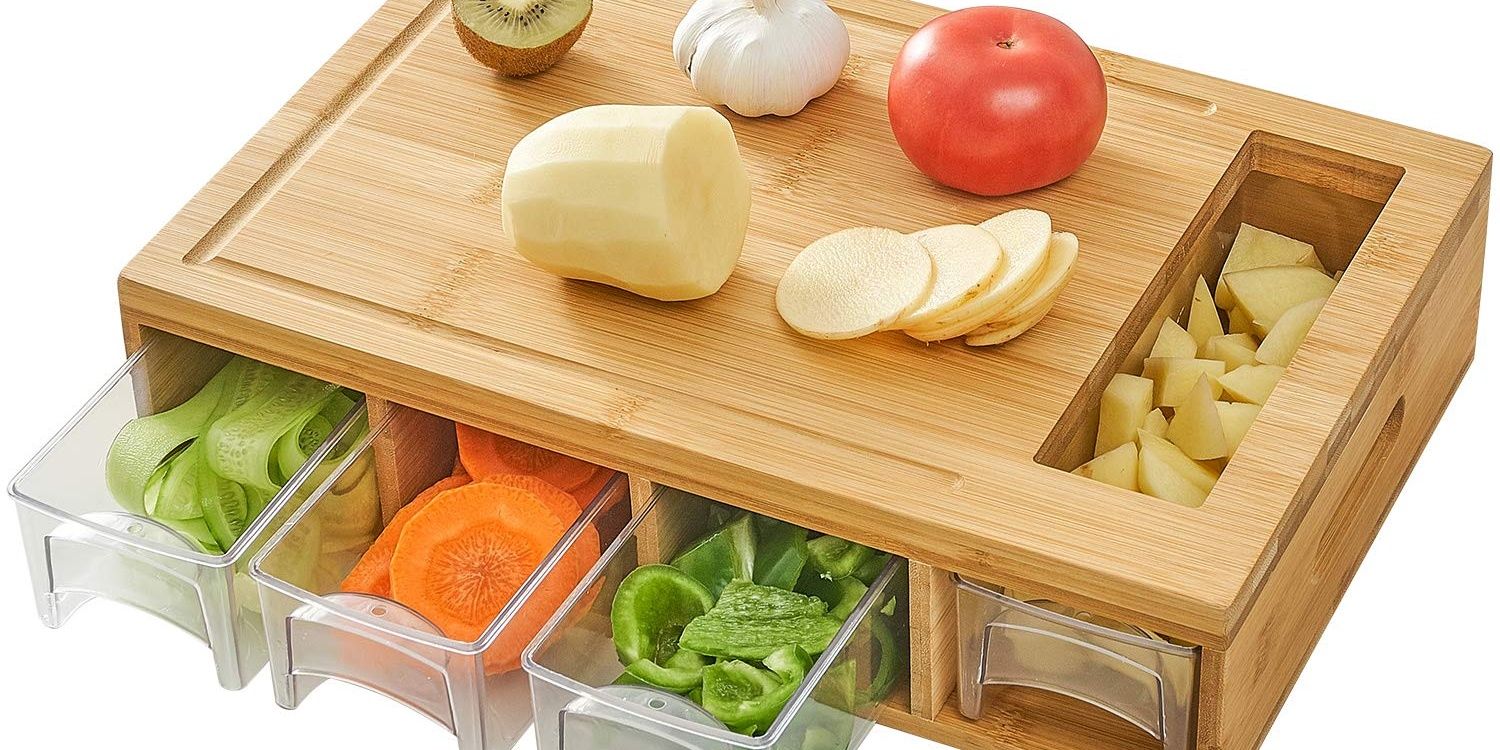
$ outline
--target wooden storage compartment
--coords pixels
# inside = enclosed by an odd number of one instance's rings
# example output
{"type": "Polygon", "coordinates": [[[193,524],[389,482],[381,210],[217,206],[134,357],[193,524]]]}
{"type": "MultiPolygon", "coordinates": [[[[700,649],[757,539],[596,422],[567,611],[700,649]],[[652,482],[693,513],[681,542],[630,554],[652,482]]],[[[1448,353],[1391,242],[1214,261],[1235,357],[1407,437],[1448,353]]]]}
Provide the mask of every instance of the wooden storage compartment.
{"type": "MultiPolygon", "coordinates": [[[[659,304],[612,289],[558,280],[520,259],[497,226],[497,200],[509,148],[548,118],[587,104],[695,101],[668,48],[677,15],[643,0],[600,4],[579,47],[545,75],[519,82],[498,79],[458,45],[445,1],[390,0],[123,272],[120,287],[126,338],[134,349],[154,329],[349,385],[370,394],[370,415],[419,440],[373,445],[386,516],[452,467],[447,420],[458,420],[628,473],[637,507],[664,485],[882,549],[910,561],[911,686],[879,720],[951,745],[1046,750],[1151,747],[1147,733],[1078,700],[1029,688],[995,688],[979,721],[959,715],[955,574],[1099,614],[1198,648],[1197,748],[1252,748],[1265,732],[1472,355],[1490,185],[1490,152],[1464,143],[1101,50],[1111,116],[1095,156],[1071,179],[1021,196],[989,199],[939,188],[911,167],[883,122],[889,67],[905,39],[940,11],[903,0],[831,1],[849,28],[855,56],[836,87],[794,118],[731,118],[752,185],[751,221],[739,269],[720,293],[695,303],[659,304]],[[1346,273],[1279,386],[1204,506],[1190,509],[1068,475],[1092,447],[1098,394],[1113,374],[1138,367],[1164,318],[1179,315],[1200,272],[1212,283],[1241,221],[1314,244],[1324,265],[1346,273]],[[887,225],[901,231],[984,219],[1017,206],[1041,209],[1082,242],[1076,275],[1045,322],[1004,348],[981,351],[878,335],[851,342],[814,342],[791,333],[774,315],[775,280],[797,251],[818,236],[854,225],[887,225]]],[[[704,527],[690,515],[645,531],[641,543],[661,547],[704,527]]]]}
{"type": "Polygon", "coordinates": [[[1405,172],[1401,167],[1256,130],[1249,137],[1119,331],[1038,452],[1037,462],[1069,472],[1092,458],[1102,392],[1116,373],[1138,374],[1165,320],[1173,319],[1185,327],[1196,280],[1202,275],[1211,290],[1217,288],[1220,271],[1243,223],[1311,244],[1328,273],[1344,274],[1357,260],[1356,255],[1405,172]]]}

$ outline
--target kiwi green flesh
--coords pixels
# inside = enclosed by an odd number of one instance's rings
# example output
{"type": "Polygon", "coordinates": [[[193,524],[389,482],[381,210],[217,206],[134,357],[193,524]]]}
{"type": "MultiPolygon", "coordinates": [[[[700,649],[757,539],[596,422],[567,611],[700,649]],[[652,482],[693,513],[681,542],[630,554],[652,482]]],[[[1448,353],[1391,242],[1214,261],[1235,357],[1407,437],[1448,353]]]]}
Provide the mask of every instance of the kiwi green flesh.
{"type": "Polygon", "coordinates": [[[455,15],[460,23],[484,39],[494,44],[521,49],[539,47],[552,43],[573,30],[591,14],[592,0],[454,0],[453,5],[455,15]]]}
{"type": "MultiPolygon", "coordinates": [[[[455,25],[459,39],[468,52],[479,62],[507,76],[522,77],[537,74],[550,68],[567,53],[582,34],[591,15],[591,3],[585,3],[587,9],[580,20],[574,25],[549,42],[533,46],[520,46],[490,39],[465,23],[459,12],[461,6],[479,0],[457,0],[454,4],[455,25]]],[[[498,36],[502,39],[507,38],[502,34],[498,36]]]]}

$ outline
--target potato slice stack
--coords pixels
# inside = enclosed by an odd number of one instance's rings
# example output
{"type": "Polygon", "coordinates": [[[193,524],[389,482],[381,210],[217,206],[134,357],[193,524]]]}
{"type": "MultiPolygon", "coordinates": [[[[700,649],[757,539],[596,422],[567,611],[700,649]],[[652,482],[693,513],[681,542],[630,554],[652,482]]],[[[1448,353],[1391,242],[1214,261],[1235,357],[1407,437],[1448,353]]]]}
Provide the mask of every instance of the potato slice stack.
{"type": "Polygon", "coordinates": [[[888,229],[862,228],[843,230],[815,241],[796,257],[783,275],[777,291],[777,309],[789,326],[806,336],[819,339],[851,339],[879,331],[899,330],[925,343],[962,337],[970,346],[992,346],[1010,341],[1038,324],[1048,314],[1072,276],[1078,254],[1078,239],[1070,233],[1053,233],[1050,216],[1040,211],[1025,209],[1004,213],[978,225],[947,225],[905,235],[888,229]]]}
{"type": "Polygon", "coordinates": [[[1140,374],[1117,374],[1106,388],[1100,403],[1100,418],[1093,459],[1072,473],[1191,507],[1201,506],[1254,422],[1336,285],[1311,245],[1243,223],[1229,254],[1214,292],[1200,276],[1183,326],[1174,318],[1164,320],[1140,374]]]}

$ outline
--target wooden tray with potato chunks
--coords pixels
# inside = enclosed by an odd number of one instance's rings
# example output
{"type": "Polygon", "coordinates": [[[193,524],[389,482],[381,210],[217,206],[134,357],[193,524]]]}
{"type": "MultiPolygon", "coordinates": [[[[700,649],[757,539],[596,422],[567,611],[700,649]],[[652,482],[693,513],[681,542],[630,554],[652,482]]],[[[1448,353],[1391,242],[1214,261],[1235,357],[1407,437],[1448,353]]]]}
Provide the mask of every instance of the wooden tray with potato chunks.
{"type": "Polygon", "coordinates": [[[130,264],[119,282],[128,345],[164,336],[188,338],[369,393],[372,400],[477,426],[629,473],[639,494],[666,484],[909,558],[911,678],[879,720],[956,746],[1047,749],[1161,747],[1123,718],[1050,693],[997,688],[976,720],[957,709],[959,629],[955,577],[1048,600],[1129,625],[1197,655],[1190,744],[1200,748],[1246,748],[1258,744],[1473,356],[1490,180],[1490,153],[1473,145],[1097,49],[1108,87],[1109,118],[1096,151],[1076,174],[1047,188],[991,199],[939,186],[911,166],[887,124],[887,80],[901,44],[939,11],[902,0],[832,0],[850,33],[852,55],[833,89],[792,118],[727,116],[743,160],[751,205],[742,254],[717,294],[670,303],[552,274],[523,258],[502,225],[502,185],[510,154],[523,137],[554,117],[589,104],[702,104],[671,54],[673,31],[687,2],[597,1],[585,34],[555,67],[531,78],[505,79],[476,63],[456,35],[447,0],[389,0],[130,264]],[[1047,300],[1005,299],[980,326],[932,314],[925,337],[885,331],[895,316],[918,315],[911,292],[870,319],[832,319],[777,290],[803,249],[843,229],[877,226],[901,237],[932,228],[1018,221],[1028,211],[1040,258],[1066,271],[1047,300]]]}

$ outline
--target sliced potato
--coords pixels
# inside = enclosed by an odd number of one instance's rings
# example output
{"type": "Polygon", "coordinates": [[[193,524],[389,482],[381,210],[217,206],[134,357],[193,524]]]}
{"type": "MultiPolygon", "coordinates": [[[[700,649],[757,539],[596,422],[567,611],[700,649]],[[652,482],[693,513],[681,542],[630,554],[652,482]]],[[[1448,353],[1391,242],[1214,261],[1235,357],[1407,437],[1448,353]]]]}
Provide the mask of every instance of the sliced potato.
{"type": "Polygon", "coordinates": [[[1137,478],[1138,450],[1136,444],[1132,441],[1123,444],[1099,456],[1076,469],[1072,473],[1131,491],[1137,491],[1137,478]]]}
{"type": "Polygon", "coordinates": [[[1169,423],[1162,408],[1155,408],[1147,416],[1142,427],[1143,430],[1155,436],[1165,438],[1169,427],[1169,423]]]}
{"type": "Polygon", "coordinates": [[[1256,351],[1255,360],[1263,364],[1278,365],[1284,367],[1290,364],[1293,356],[1307,336],[1326,303],[1326,297],[1308,301],[1288,310],[1269,332],[1256,351]]]}
{"type": "Polygon", "coordinates": [[[1329,297],[1335,285],[1335,281],[1320,270],[1303,266],[1273,266],[1225,274],[1224,279],[1232,292],[1237,305],[1249,315],[1250,320],[1272,328],[1286,311],[1309,300],[1329,297]]]}
{"type": "Polygon", "coordinates": [[[1024,298],[1040,280],[1045,269],[1052,232],[1050,216],[1043,212],[1027,209],[1019,209],[1002,214],[978,225],[998,241],[1005,255],[1002,267],[988,289],[967,300],[955,309],[924,324],[905,329],[907,334],[921,341],[937,341],[961,336],[1000,316],[1007,307],[1024,298]]]}
{"type": "Polygon", "coordinates": [[[1215,296],[1218,306],[1226,310],[1233,306],[1233,296],[1221,279],[1224,274],[1264,267],[1284,265],[1304,265],[1321,271],[1325,270],[1312,245],[1249,225],[1242,223],[1221,272],[1221,277],[1215,296]]]}
{"type": "Polygon", "coordinates": [[[1197,357],[1198,344],[1190,333],[1171,318],[1167,318],[1163,323],[1150,353],[1149,357],[1184,358],[1191,359],[1197,357]]]}
{"type": "Polygon", "coordinates": [[[1221,402],[1215,404],[1223,431],[1228,445],[1228,455],[1232,457],[1237,451],[1240,444],[1258,416],[1262,407],[1254,404],[1221,402]]]}
{"type": "Polygon", "coordinates": [[[949,225],[917,232],[912,235],[928,252],[933,260],[935,276],[932,289],[925,301],[915,309],[895,322],[894,327],[904,328],[922,324],[954,310],[966,301],[988,289],[1000,270],[1004,255],[999,243],[991,234],[973,225],[949,225]]]}
{"type": "Polygon", "coordinates": [[[1186,456],[1172,443],[1142,431],[1139,437],[1141,445],[1138,460],[1138,487],[1141,492],[1190,507],[1200,507],[1217,481],[1217,474],[1186,456]]]}
{"type": "Polygon", "coordinates": [[[1202,375],[1192,389],[1186,400],[1177,408],[1168,428],[1167,438],[1189,457],[1196,460],[1209,460],[1229,456],[1228,443],[1226,439],[1207,375],[1202,375]]]}
{"type": "Polygon", "coordinates": [[[1209,376],[1212,394],[1216,400],[1223,391],[1218,385],[1218,378],[1225,374],[1225,365],[1222,361],[1179,358],[1147,358],[1142,375],[1155,383],[1154,406],[1176,407],[1185,401],[1201,375],[1209,376]]]}
{"type": "Polygon", "coordinates": [[[1050,308],[1028,319],[1004,324],[985,324],[974,332],[964,335],[964,343],[971,347],[985,347],[1005,344],[1019,337],[1038,325],[1045,319],[1050,308]],[[999,325],[1005,327],[995,327],[999,325]]]}
{"type": "Polygon", "coordinates": [[[1229,322],[1228,331],[1231,333],[1243,333],[1248,334],[1254,332],[1254,326],[1253,321],[1247,312],[1241,307],[1235,306],[1230,309],[1228,314],[1229,322]]]}
{"type": "Polygon", "coordinates": [[[1135,439],[1137,431],[1141,428],[1152,409],[1154,387],[1152,381],[1145,378],[1121,373],[1113,377],[1101,396],[1099,425],[1094,455],[1099,456],[1135,439]]]}
{"type": "Polygon", "coordinates": [[[1253,364],[1242,366],[1220,377],[1219,381],[1225,395],[1237,402],[1264,405],[1285,372],[1285,368],[1274,365],[1258,365],[1253,364]]]}
{"type": "Polygon", "coordinates": [[[1026,296],[1007,308],[994,320],[970,332],[971,335],[982,335],[991,331],[1012,328],[1018,323],[1031,320],[1038,320],[1049,312],[1071,279],[1076,268],[1079,246],[1077,236],[1070,233],[1053,233],[1047,251],[1047,262],[1042,277],[1026,296]]]}
{"type": "Polygon", "coordinates": [[[1205,358],[1218,360],[1226,363],[1226,370],[1231,371],[1240,366],[1253,362],[1258,345],[1254,337],[1248,334],[1228,334],[1210,339],[1206,348],[1205,358]]]}
{"type": "Polygon", "coordinates": [[[851,339],[884,329],[922,303],[933,286],[933,259],[917,240],[890,229],[858,228],[843,230],[814,241],[794,259],[782,277],[777,290],[777,309],[790,327],[807,336],[822,339],[851,339]]]}
{"type": "Polygon", "coordinates": [[[1194,356],[1201,356],[1205,354],[1208,341],[1215,337],[1224,335],[1224,329],[1216,306],[1204,278],[1200,276],[1197,281],[1191,305],[1187,330],[1198,345],[1194,356]]]}

